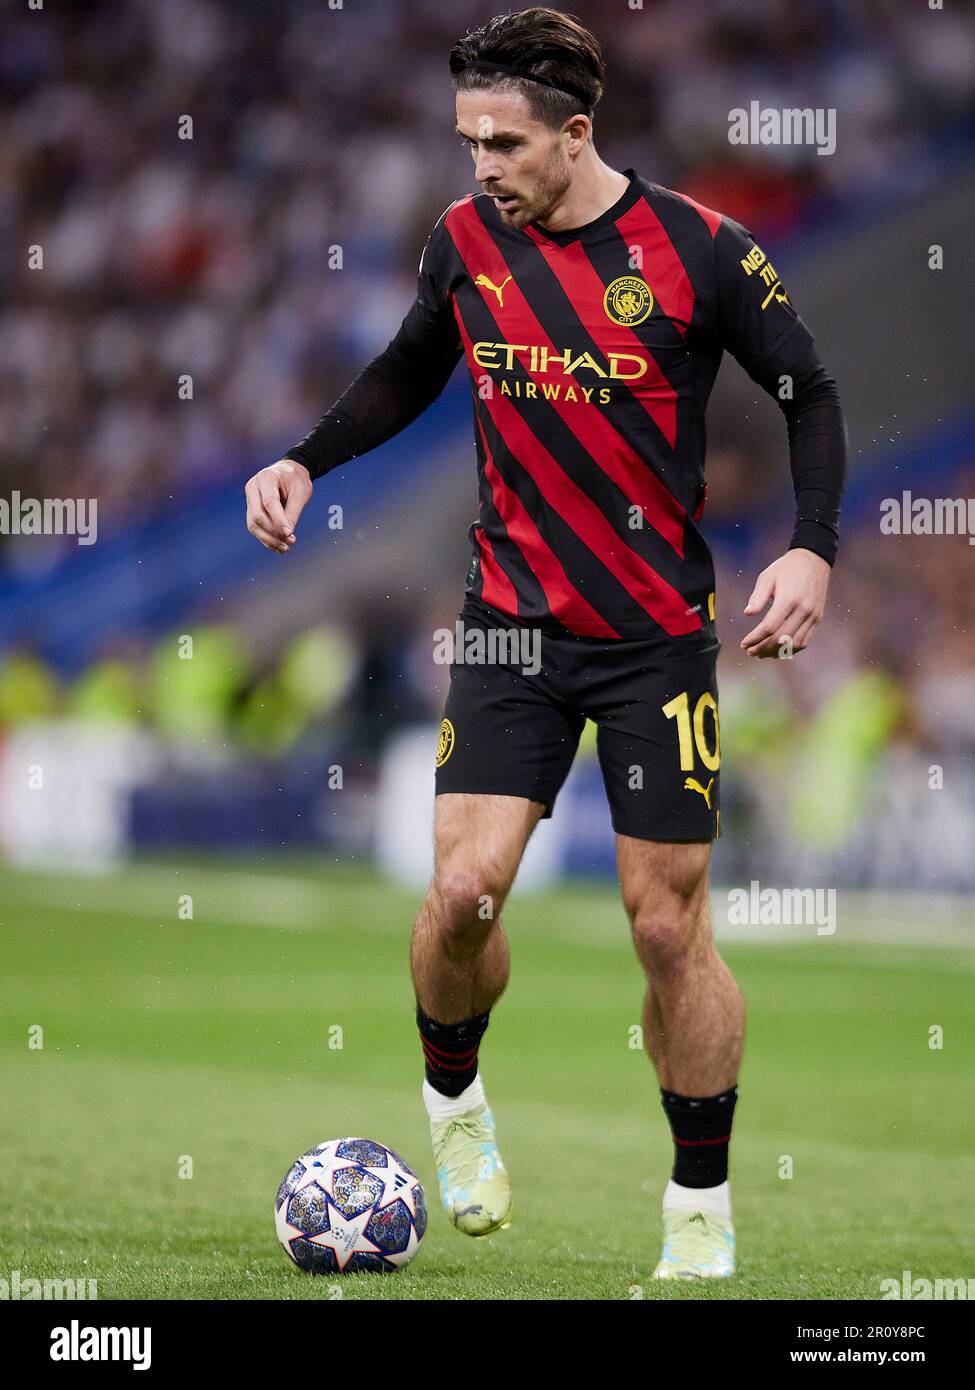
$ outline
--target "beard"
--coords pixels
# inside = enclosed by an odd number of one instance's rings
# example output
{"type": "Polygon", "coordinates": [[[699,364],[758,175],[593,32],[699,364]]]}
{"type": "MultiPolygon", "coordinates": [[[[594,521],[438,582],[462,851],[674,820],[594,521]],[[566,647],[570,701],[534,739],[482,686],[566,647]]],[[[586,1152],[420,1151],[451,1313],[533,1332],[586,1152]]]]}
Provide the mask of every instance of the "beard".
{"type": "Polygon", "coordinates": [[[523,196],[518,206],[510,214],[501,210],[500,215],[505,224],[516,229],[521,229],[530,222],[540,221],[544,224],[545,219],[563,198],[571,183],[569,166],[560,147],[556,145],[551,157],[541,171],[530,196],[523,196]]]}

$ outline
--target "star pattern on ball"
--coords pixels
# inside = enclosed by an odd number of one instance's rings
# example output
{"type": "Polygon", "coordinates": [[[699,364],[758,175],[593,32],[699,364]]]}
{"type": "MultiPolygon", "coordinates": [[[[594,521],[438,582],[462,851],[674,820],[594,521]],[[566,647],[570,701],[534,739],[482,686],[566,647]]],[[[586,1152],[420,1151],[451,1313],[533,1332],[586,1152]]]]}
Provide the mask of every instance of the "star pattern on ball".
{"type": "Polygon", "coordinates": [[[363,1170],[383,1182],[383,1192],[375,1203],[376,1212],[401,1199],[415,1221],[416,1215],[415,1188],[416,1180],[392,1165],[380,1167],[363,1165],[363,1170]]]}
{"type": "Polygon", "coordinates": [[[331,1249],[334,1253],[339,1271],[343,1270],[353,1255],[361,1253],[383,1255],[381,1248],[364,1235],[365,1229],[373,1215],[373,1205],[352,1217],[347,1217],[328,1199],[329,1229],[313,1236],[306,1237],[309,1243],[331,1249]]]}
{"type": "Polygon", "coordinates": [[[296,1194],[323,1177],[326,1170],[320,1159],[312,1155],[305,1155],[298,1161],[305,1166],[305,1170],[292,1190],[292,1195],[296,1194]]]}

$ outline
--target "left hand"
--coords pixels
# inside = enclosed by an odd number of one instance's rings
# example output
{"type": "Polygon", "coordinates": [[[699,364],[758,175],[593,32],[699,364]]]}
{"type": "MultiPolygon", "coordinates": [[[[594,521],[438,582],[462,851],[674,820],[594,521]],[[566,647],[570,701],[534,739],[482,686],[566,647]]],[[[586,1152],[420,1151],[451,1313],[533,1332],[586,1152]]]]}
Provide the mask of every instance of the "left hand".
{"type": "Polygon", "coordinates": [[[807,549],[797,548],[787,552],[761,572],[744,611],[747,615],[754,614],[771,605],[761,622],[742,638],[740,646],[747,656],[778,657],[803,650],[810,640],[814,630],[821,620],[825,606],[831,566],[822,557],[807,549]]]}

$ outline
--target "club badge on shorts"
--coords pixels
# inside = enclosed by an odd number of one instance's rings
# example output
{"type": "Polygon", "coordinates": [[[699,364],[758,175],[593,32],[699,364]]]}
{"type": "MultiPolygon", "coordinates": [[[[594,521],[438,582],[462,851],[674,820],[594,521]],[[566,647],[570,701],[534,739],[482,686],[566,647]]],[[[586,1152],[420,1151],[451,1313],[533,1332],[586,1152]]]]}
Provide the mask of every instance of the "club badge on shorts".
{"type": "Polygon", "coordinates": [[[455,741],[455,734],[453,726],[449,719],[444,718],[440,726],[436,764],[437,768],[441,767],[447,760],[453,750],[455,741]]]}

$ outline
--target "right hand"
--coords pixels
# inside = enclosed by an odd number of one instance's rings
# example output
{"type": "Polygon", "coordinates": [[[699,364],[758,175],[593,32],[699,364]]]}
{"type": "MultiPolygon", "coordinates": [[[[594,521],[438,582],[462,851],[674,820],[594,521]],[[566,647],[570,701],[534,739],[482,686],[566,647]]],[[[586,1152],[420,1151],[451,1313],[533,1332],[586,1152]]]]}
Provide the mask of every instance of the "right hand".
{"type": "Polygon", "coordinates": [[[313,484],[309,471],[301,464],[291,459],[283,459],[259,471],[249,479],[245,486],[245,494],[247,501],[247,529],[267,548],[286,554],[296,542],[295,527],[302,511],[312,494],[313,484]]]}

